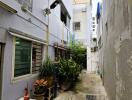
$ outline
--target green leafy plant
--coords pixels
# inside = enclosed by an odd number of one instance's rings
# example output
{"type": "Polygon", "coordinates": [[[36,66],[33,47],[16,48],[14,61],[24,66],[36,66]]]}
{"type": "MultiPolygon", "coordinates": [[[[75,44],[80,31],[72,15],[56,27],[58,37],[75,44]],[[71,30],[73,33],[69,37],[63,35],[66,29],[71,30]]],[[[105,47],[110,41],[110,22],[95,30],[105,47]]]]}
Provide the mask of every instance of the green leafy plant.
{"type": "Polygon", "coordinates": [[[75,45],[70,46],[71,53],[71,57],[74,61],[80,65],[82,65],[85,69],[86,67],[86,63],[87,59],[86,54],[87,52],[86,47],[84,47],[82,43],[78,42],[78,43],[73,44],[75,45]]]}
{"type": "Polygon", "coordinates": [[[61,58],[58,64],[58,71],[59,81],[61,82],[65,82],[65,81],[69,82],[73,82],[76,81],[78,77],[81,72],[81,68],[82,70],[81,66],[71,59],[68,60],[62,59],[61,58]]]}
{"type": "Polygon", "coordinates": [[[47,86],[50,87],[54,84],[54,73],[55,75],[54,69],[54,65],[49,57],[47,57],[43,64],[42,68],[40,70],[40,77],[41,79],[45,79],[47,82],[47,86]]]}
{"type": "Polygon", "coordinates": [[[48,57],[47,57],[42,66],[40,70],[40,78],[49,77],[53,76],[54,71],[53,64],[50,58],[48,57]]]}

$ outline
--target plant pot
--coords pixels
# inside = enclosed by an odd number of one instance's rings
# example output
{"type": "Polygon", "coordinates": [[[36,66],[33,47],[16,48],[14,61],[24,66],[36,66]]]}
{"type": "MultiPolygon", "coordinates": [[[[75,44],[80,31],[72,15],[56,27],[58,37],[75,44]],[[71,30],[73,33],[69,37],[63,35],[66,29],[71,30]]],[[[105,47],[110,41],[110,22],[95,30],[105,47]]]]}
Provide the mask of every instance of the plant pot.
{"type": "Polygon", "coordinates": [[[44,100],[44,94],[34,94],[34,99],[37,100],[44,100]]]}
{"type": "Polygon", "coordinates": [[[61,87],[62,90],[66,91],[67,90],[71,87],[72,83],[70,82],[62,82],[61,87]]]}
{"type": "Polygon", "coordinates": [[[46,77],[47,83],[48,83],[47,86],[49,87],[53,86],[53,77],[52,76],[50,77],[46,77]]]}

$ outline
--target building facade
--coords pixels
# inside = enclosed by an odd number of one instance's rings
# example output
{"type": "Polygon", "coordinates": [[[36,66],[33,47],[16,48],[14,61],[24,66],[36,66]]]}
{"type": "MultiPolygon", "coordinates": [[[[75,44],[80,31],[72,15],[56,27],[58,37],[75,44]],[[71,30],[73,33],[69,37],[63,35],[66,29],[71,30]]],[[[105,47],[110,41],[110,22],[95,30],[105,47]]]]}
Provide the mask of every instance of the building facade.
{"type": "Polygon", "coordinates": [[[132,73],[132,48],[132,2],[131,0],[103,0],[102,9],[102,13],[100,17],[98,17],[98,22],[99,20],[97,32],[98,34],[98,38],[99,58],[99,66],[101,70],[101,74],[103,81],[105,87],[108,94],[109,100],[131,100],[132,98],[132,73]]]}
{"type": "Polygon", "coordinates": [[[73,31],[75,36],[75,40],[76,42],[80,42],[84,44],[84,45],[87,49],[87,71],[90,72],[91,72],[91,64],[92,66],[91,61],[91,46],[92,30],[92,4],[91,0],[80,0],[78,1],[74,0],[73,5],[73,31]]]}
{"type": "Polygon", "coordinates": [[[58,49],[59,46],[59,53],[61,56],[63,52],[66,52],[66,47],[68,44],[71,32],[70,30],[72,26],[72,4],[71,0],[59,0],[59,4],[57,6],[51,5],[56,1],[54,0],[1,0],[0,3],[0,91],[1,97],[0,95],[0,100],[16,100],[24,95],[24,90],[28,85],[30,92],[31,92],[33,88],[33,84],[35,80],[38,76],[38,72],[40,67],[43,62],[43,61],[46,56],[50,56],[52,60],[53,61],[57,59],[58,52],[56,52],[56,48],[58,49]],[[47,8],[51,8],[52,9],[47,9],[47,8]]]}
{"type": "Polygon", "coordinates": [[[89,46],[90,48],[90,42],[92,31],[91,26],[92,28],[92,5],[90,0],[86,0],[88,1],[85,3],[77,3],[73,4],[73,31],[75,35],[75,41],[77,41],[82,42],[85,46],[89,46]]]}

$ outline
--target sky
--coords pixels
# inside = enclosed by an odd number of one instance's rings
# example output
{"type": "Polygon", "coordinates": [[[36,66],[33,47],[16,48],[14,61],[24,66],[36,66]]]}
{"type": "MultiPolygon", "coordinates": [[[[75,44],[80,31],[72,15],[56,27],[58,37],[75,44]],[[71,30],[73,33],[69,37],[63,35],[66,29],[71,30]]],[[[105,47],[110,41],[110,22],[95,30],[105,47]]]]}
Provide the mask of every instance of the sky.
{"type": "Polygon", "coordinates": [[[92,0],[92,6],[93,4],[92,11],[92,16],[96,16],[97,7],[97,3],[100,2],[102,2],[102,0],[92,0]]]}

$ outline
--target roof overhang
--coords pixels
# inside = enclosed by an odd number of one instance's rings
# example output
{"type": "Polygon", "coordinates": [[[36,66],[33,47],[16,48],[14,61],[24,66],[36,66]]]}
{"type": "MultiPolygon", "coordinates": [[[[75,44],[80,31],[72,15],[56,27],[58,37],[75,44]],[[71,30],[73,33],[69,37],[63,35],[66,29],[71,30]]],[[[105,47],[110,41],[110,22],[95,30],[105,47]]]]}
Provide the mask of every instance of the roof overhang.
{"type": "Polygon", "coordinates": [[[1,7],[8,11],[12,13],[17,13],[17,11],[16,10],[5,3],[1,1],[0,2],[0,7],[1,7]]]}
{"type": "Polygon", "coordinates": [[[46,41],[41,39],[37,37],[35,37],[31,35],[25,33],[14,29],[12,28],[11,28],[8,30],[9,34],[10,34],[15,37],[23,38],[24,39],[36,42],[47,45],[47,42],[46,41]]]}

